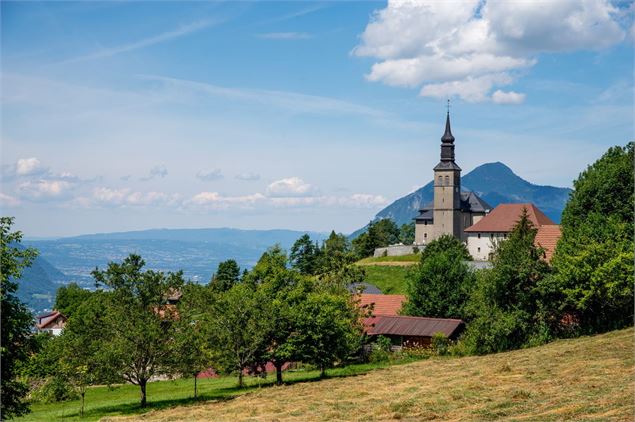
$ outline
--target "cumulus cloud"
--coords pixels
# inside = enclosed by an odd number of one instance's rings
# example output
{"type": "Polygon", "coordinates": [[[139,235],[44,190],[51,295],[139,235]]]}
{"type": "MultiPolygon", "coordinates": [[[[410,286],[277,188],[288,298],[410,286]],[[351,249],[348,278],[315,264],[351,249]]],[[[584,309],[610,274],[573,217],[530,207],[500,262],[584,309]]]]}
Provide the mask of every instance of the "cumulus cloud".
{"type": "Polygon", "coordinates": [[[163,178],[168,175],[168,171],[165,165],[158,165],[151,168],[151,169],[148,175],[148,176],[143,177],[139,180],[144,181],[148,181],[157,178],[163,178]]]}
{"type": "Polygon", "coordinates": [[[519,93],[512,91],[504,92],[506,91],[496,90],[492,95],[492,102],[499,104],[519,104],[525,101],[525,94],[519,93]]]}
{"type": "Polygon", "coordinates": [[[43,176],[50,174],[50,168],[43,166],[39,159],[35,157],[28,158],[19,158],[14,164],[2,166],[2,174],[5,179],[9,180],[21,177],[43,176]]]}
{"type": "Polygon", "coordinates": [[[236,179],[246,181],[255,181],[260,180],[260,175],[255,173],[249,172],[245,172],[247,173],[242,173],[235,176],[236,179]]]}
{"type": "Polygon", "coordinates": [[[316,189],[311,185],[305,182],[301,179],[297,177],[291,177],[275,181],[268,186],[266,190],[267,196],[272,197],[304,197],[316,194],[316,189]]]}
{"type": "Polygon", "coordinates": [[[200,171],[196,173],[196,176],[199,180],[204,181],[213,181],[222,179],[223,177],[222,173],[220,169],[212,169],[214,170],[206,171],[200,171]]]}
{"type": "Polygon", "coordinates": [[[564,0],[556,2],[515,2],[492,0],[467,0],[459,2],[428,0],[390,0],[386,8],[376,11],[361,37],[361,42],[353,51],[354,55],[378,58],[367,76],[368,80],[396,86],[420,87],[420,95],[432,97],[456,96],[471,102],[491,101],[508,104],[516,104],[524,100],[523,93],[496,91],[490,94],[495,88],[513,83],[519,70],[529,68],[535,64],[540,53],[585,50],[601,50],[622,41],[626,33],[617,21],[619,12],[606,0],[564,0]]]}
{"type": "Polygon", "coordinates": [[[18,192],[22,198],[37,201],[41,200],[62,199],[68,196],[73,186],[72,182],[65,180],[55,180],[39,179],[24,182],[18,185],[18,192]]]}
{"type": "Polygon", "coordinates": [[[4,208],[5,207],[13,207],[18,206],[22,203],[19,199],[7,194],[0,192],[0,206],[4,208]]]}
{"type": "Polygon", "coordinates": [[[109,207],[128,206],[132,207],[143,206],[167,206],[178,205],[180,198],[180,194],[171,194],[153,191],[147,192],[134,191],[128,188],[119,189],[106,187],[99,187],[94,189],[90,197],[79,198],[79,202],[85,206],[98,206],[109,207]]]}

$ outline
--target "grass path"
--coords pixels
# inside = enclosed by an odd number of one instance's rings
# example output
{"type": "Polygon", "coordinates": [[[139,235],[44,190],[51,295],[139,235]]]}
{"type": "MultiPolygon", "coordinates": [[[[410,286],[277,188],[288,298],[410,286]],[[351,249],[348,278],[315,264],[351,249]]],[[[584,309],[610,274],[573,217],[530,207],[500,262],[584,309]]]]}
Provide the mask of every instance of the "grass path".
{"type": "Polygon", "coordinates": [[[155,411],[130,418],[150,421],[235,420],[263,421],[392,420],[495,420],[536,421],[563,420],[632,421],[635,416],[633,397],[635,392],[633,346],[633,328],[592,337],[559,341],[540,347],[479,357],[453,358],[439,358],[372,371],[363,375],[263,389],[228,400],[155,411]]]}

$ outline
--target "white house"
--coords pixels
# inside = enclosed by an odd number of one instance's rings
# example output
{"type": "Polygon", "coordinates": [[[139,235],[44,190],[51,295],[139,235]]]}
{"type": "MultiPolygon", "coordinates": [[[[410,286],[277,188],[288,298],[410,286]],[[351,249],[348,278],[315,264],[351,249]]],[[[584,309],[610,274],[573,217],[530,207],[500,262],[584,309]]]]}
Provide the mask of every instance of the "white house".
{"type": "Polygon", "coordinates": [[[465,230],[467,237],[467,247],[474,260],[481,261],[489,260],[497,242],[504,241],[518,221],[525,208],[529,219],[538,231],[535,242],[539,246],[545,250],[545,259],[550,260],[560,235],[560,226],[557,225],[538,208],[530,203],[520,204],[500,204],[487,215],[465,230]]]}

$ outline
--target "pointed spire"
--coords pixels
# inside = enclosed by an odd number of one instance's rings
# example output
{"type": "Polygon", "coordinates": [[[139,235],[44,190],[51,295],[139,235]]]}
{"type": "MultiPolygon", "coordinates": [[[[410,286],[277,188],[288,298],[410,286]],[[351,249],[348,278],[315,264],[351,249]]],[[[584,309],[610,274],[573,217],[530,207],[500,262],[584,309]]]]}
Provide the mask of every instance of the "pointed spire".
{"type": "Polygon", "coordinates": [[[446,119],[445,132],[441,139],[443,143],[453,143],[455,139],[452,134],[451,131],[450,119],[449,114],[449,99],[448,102],[448,109],[446,119]]]}

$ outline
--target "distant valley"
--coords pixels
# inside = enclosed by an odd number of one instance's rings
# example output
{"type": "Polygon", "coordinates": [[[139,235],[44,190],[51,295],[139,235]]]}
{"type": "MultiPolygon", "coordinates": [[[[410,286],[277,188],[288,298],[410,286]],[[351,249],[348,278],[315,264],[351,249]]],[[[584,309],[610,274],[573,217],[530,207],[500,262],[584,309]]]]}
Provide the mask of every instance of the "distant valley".
{"type": "MultiPolygon", "coordinates": [[[[40,251],[40,255],[33,266],[25,271],[19,292],[20,298],[36,311],[50,308],[54,301],[55,290],[61,285],[74,282],[86,288],[94,288],[94,281],[90,274],[95,267],[104,268],[109,261],[120,261],[131,253],[138,253],[144,258],[148,269],[164,271],[176,271],[182,269],[186,279],[204,283],[208,281],[220,262],[232,258],[237,260],[241,268],[251,268],[267,248],[277,243],[287,250],[305,232],[286,230],[244,230],[219,228],[217,229],[161,229],[127,232],[96,234],[50,240],[26,240],[23,245],[34,247],[40,251]]],[[[322,233],[308,232],[314,240],[322,240],[327,236],[322,233]]]]}

